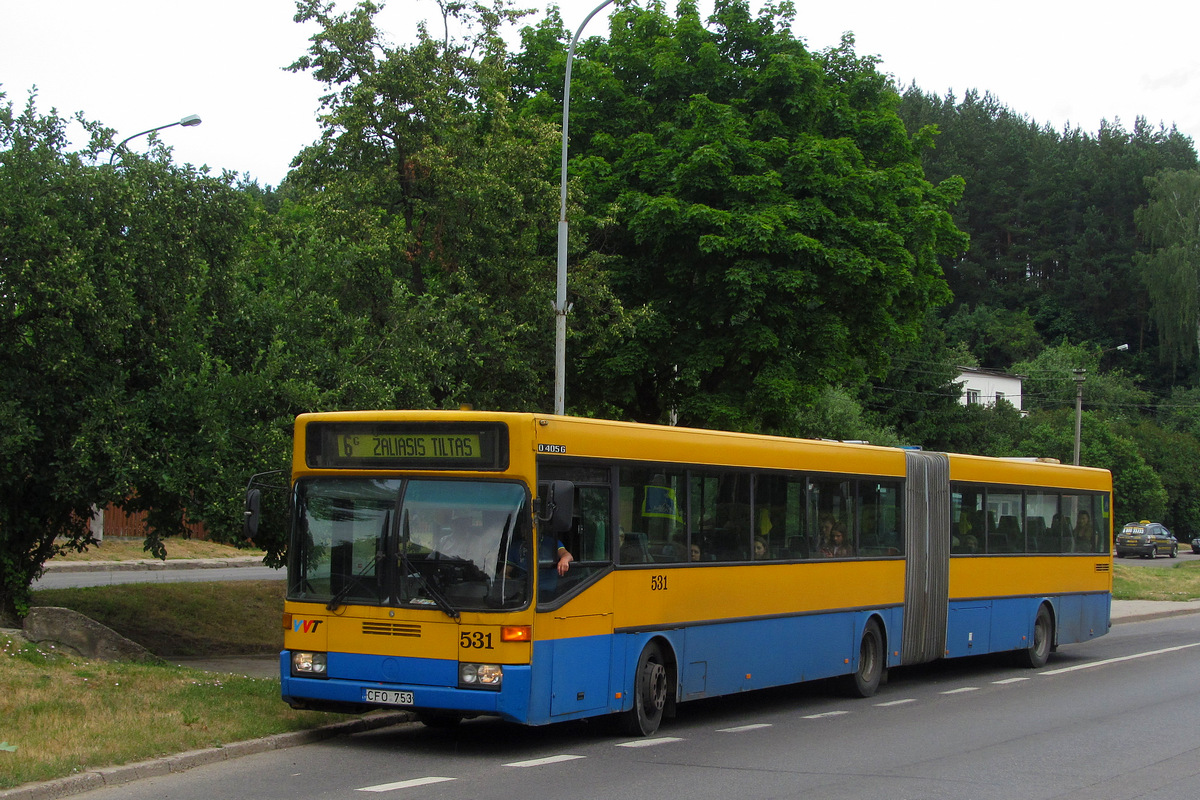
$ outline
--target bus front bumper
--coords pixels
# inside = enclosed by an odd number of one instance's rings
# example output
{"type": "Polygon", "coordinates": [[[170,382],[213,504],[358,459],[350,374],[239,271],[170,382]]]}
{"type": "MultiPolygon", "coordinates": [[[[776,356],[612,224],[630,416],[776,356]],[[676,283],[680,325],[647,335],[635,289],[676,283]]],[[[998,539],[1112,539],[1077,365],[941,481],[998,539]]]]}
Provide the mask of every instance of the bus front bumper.
{"type": "MultiPolygon", "coordinates": [[[[298,677],[291,674],[291,653],[283,650],[280,659],[282,699],[293,707],[356,713],[379,709],[446,712],[468,716],[490,715],[516,721],[526,719],[530,694],[530,669],[528,665],[504,665],[500,689],[464,688],[447,681],[440,683],[424,680],[369,680],[340,677],[331,667],[329,678],[298,677]]],[[[411,670],[414,678],[440,676],[447,678],[458,673],[458,663],[419,660],[426,662],[411,670]]],[[[357,669],[350,674],[369,675],[373,671],[357,669]]]]}

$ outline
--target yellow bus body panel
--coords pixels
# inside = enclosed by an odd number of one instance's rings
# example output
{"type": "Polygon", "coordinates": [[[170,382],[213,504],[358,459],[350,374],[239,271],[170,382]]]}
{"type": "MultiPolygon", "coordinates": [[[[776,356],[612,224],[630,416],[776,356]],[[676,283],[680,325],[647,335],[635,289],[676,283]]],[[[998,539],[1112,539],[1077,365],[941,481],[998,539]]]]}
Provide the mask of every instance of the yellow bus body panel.
{"type": "Polygon", "coordinates": [[[991,598],[1014,596],[1044,596],[1111,591],[1112,574],[1110,558],[1102,555],[1060,556],[1044,556],[1025,555],[1018,557],[992,556],[952,558],[950,562],[949,585],[950,600],[991,598]]]}

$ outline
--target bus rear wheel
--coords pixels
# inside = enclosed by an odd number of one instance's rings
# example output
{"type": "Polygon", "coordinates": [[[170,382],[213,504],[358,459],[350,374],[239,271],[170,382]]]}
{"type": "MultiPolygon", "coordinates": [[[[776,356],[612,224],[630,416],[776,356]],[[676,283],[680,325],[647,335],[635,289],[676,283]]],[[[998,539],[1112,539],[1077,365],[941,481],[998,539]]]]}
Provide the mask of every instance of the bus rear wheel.
{"type": "Polygon", "coordinates": [[[644,649],[640,655],[634,677],[633,694],[633,707],[624,715],[623,726],[628,735],[649,736],[656,732],[661,722],[666,704],[669,683],[666,663],[660,645],[651,642],[644,649]]]}
{"type": "Polygon", "coordinates": [[[1035,669],[1040,668],[1046,664],[1053,647],[1054,631],[1053,617],[1044,603],[1039,608],[1035,619],[1032,640],[1028,648],[1016,652],[1017,660],[1020,665],[1035,669]]]}
{"type": "Polygon", "coordinates": [[[870,619],[863,632],[857,668],[854,673],[843,678],[842,687],[844,693],[848,696],[866,698],[874,695],[883,679],[885,668],[885,659],[882,631],[876,619],[870,619]]]}

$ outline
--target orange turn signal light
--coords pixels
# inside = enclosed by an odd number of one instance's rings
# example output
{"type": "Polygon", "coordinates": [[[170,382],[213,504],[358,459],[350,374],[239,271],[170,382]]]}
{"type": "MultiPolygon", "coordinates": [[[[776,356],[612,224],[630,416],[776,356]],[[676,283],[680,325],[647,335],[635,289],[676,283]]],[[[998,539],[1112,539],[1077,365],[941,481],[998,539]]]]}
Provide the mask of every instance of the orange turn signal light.
{"type": "Polygon", "coordinates": [[[501,634],[500,638],[502,642],[528,642],[532,640],[531,626],[503,626],[501,630],[501,634]]]}
{"type": "Polygon", "coordinates": [[[292,629],[293,625],[293,616],[291,612],[284,612],[282,615],[282,630],[288,631],[292,629]]]}

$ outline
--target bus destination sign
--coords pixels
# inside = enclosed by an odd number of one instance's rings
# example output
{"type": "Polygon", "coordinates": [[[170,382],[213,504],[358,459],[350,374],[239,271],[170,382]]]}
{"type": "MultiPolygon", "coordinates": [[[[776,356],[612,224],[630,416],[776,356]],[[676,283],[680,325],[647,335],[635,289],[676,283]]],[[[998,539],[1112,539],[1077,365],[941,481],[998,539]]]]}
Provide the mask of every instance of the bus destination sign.
{"type": "Polygon", "coordinates": [[[493,423],[474,423],[374,422],[353,422],[313,421],[306,428],[306,463],[312,468],[499,470],[507,467],[508,457],[507,426],[493,423]]]}
{"type": "Polygon", "coordinates": [[[342,457],[356,459],[477,459],[481,452],[479,434],[456,435],[427,433],[411,435],[377,434],[342,434],[337,437],[337,446],[342,457]]]}

